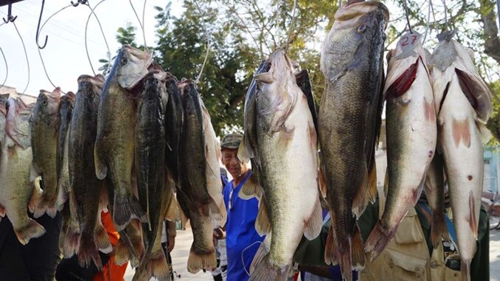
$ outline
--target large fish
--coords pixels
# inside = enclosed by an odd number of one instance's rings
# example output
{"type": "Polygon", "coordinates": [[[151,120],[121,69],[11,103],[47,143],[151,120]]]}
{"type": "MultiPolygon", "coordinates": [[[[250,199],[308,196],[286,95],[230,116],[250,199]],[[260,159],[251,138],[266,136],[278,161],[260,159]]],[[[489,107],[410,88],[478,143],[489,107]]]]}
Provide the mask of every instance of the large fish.
{"type": "Polygon", "coordinates": [[[69,183],[68,160],[68,145],[69,127],[73,111],[75,100],[75,95],[72,91],[61,97],[58,112],[59,124],[56,156],[57,158],[56,164],[57,174],[57,182],[59,194],[58,197],[57,205],[61,207],[66,202],[69,191],[69,183]]]}
{"type": "Polygon", "coordinates": [[[154,249],[155,245],[161,244],[161,231],[167,205],[170,199],[171,192],[166,192],[165,141],[165,129],[164,124],[166,100],[167,94],[163,82],[155,77],[155,73],[150,73],[143,80],[144,89],[139,100],[137,116],[135,158],[137,170],[138,193],[142,208],[147,212],[148,223],[143,223],[142,227],[144,244],[145,249],[139,266],[132,280],[148,280],[153,276],[160,280],[169,280],[169,269],[167,265],[166,258],[161,247],[154,249]]]}
{"type": "Polygon", "coordinates": [[[169,170],[172,175],[176,185],[180,184],[179,164],[180,142],[182,133],[183,121],[183,109],[179,90],[177,86],[178,82],[175,76],[168,73],[165,82],[166,89],[168,96],[168,102],[165,111],[165,125],[166,135],[165,133],[166,141],[166,163],[169,170]]]}
{"type": "Polygon", "coordinates": [[[428,56],[420,41],[420,35],[416,33],[406,33],[398,42],[397,47],[388,54],[388,72],[384,90],[384,96],[386,100],[386,125],[388,188],[384,211],[380,220],[374,228],[365,242],[365,250],[370,251],[372,260],[378,256],[395,235],[398,225],[412,207],[417,203],[423,189],[428,169],[435,154],[437,137],[436,113],[434,106],[434,98],[430,74],[428,66],[428,56]]]}
{"type": "Polygon", "coordinates": [[[477,247],[478,228],[484,172],[483,145],[491,136],[485,127],[487,121],[492,110],[490,90],[479,75],[474,65],[473,58],[469,51],[457,42],[451,39],[453,33],[444,33],[432,57],[434,82],[433,86],[436,98],[436,107],[438,111],[438,148],[442,151],[445,164],[446,177],[448,181],[454,223],[457,234],[458,246],[461,262],[461,274],[463,280],[470,280],[470,264],[477,247]]]}
{"type": "Polygon", "coordinates": [[[321,149],[322,172],[327,186],[326,195],[330,207],[331,223],[325,250],[325,263],[330,264],[340,263],[343,279],[352,280],[351,268],[360,269],[365,265],[363,243],[356,219],[361,215],[369,201],[374,201],[376,193],[374,152],[376,140],[381,123],[383,75],[383,55],[385,36],[384,31],[389,19],[388,9],[380,2],[371,1],[356,3],[342,7],[335,13],[335,21],[324,43],[321,55],[321,69],[327,82],[327,88],[320,101],[318,116],[318,132],[321,149]]]}
{"type": "Polygon", "coordinates": [[[129,92],[124,87],[133,87],[138,79],[138,74],[143,73],[150,60],[150,54],[135,49],[127,45],[119,51],[112,69],[107,78],[101,93],[97,120],[98,124],[94,158],[96,175],[100,180],[108,177],[107,182],[109,197],[112,208],[112,215],[114,224],[117,231],[123,230],[134,217],[145,221],[145,213],[142,209],[139,200],[133,195],[131,184],[131,174],[134,161],[134,147],[136,116],[136,102],[129,92]]]}
{"type": "Polygon", "coordinates": [[[50,92],[41,90],[36,102],[36,104],[31,121],[31,145],[33,153],[33,165],[31,173],[32,182],[37,176],[41,176],[41,184],[43,193],[38,203],[34,213],[35,218],[39,217],[46,213],[51,217],[55,217],[58,207],[56,203],[58,194],[57,175],[57,142],[59,126],[58,121],[58,112],[61,95],[61,90],[58,86],[54,91],[50,92]]]}
{"type": "MultiPolygon", "coordinates": [[[[22,245],[26,245],[31,239],[39,237],[46,232],[45,228],[27,216],[27,206],[31,210],[35,207],[30,201],[33,191],[29,176],[31,167],[32,151],[31,147],[22,147],[18,145],[7,135],[1,143],[0,160],[0,205],[4,208],[3,213],[7,215],[13,226],[14,231],[19,241],[22,245]]],[[[21,110],[15,99],[8,99],[8,105],[6,123],[19,134],[20,141],[29,143],[30,137],[29,123],[30,111],[21,110]]]]}
{"type": "Polygon", "coordinates": [[[189,80],[180,81],[178,85],[180,90],[184,113],[183,133],[181,141],[180,162],[181,187],[177,191],[177,198],[181,208],[185,215],[190,219],[193,235],[193,241],[187,263],[188,272],[195,273],[202,269],[213,269],[216,265],[215,250],[212,239],[214,223],[212,219],[221,218],[220,205],[212,197],[213,192],[208,190],[206,174],[207,164],[206,154],[205,135],[203,123],[202,103],[193,81],[189,80]]]}
{"type": "MultiPolygon", "coordinates": [[[[69,169],[71,188],[70,206],[74,206],[77,221],[79,226],[76,237],[78,242],[77,253],[80,266],[87,266],[93,261],[98,268],[102,268],[102,263],[99,255],[98,250],[108,253],[112,250],[106,231],[102,225],[100,219],[100,211],[99,207],[100,199],[103,187],[103,181],[96,177],[94,162],[94,149],[97,132],[97,118],[100,99],[100,92],[104,83],[104,77],[99,75],[95,77],[86,75],[81,75],[78,79],[78,90],[77,94],[69,131],[69,169]]],[[[75,234],[68,233],[69,237],[75,234]]]]}
{"type": "MultiPolygon", "coordinates": [[[[250,97],[255,99],[255,108],[245,112],[253,115],[245,119],[254,119],[253,130],[244,132],[257,146],[252,155],[257,155],[254,169],[258,169],[260,184],[264,192],[259,208],[259,212],[256,222],[256,228],[261,234],[271,231],[272,237],[267,235],[266,240],[270,239],[269,253],[263,245],[255,258],[255,270],[251,273],[250,280],[287,280],[294,253],[303,235],[310,240],[318,237],[322,224],[322,220],[318,184],[317,138],[313,120],[306,96],[297,85],[292,63],[283,50],[278,48],[270,57],[270,71],[255,75],[258,91],[250,97]]],[[[252,193],[245,185],[241,192],[248,194],[252,193]]]]}

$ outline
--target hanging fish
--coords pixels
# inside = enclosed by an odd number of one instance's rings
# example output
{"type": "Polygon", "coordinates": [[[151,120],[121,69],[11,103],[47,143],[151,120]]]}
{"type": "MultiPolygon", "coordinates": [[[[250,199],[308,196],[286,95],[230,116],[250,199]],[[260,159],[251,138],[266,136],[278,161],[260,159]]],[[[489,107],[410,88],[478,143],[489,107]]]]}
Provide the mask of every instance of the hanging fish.
{"type": "Polygon", "coordinates": [[[398,41],[397,47],[388,54],[388,72],[384,90],[384,97],[386,101],[386,122],[388,189],[384,212],[379,222],[374,228],[365,242],[365,250],[371,252],[371,260],[375,259],[384,249],[394,236],[398,226],[409,210],[414,207],[420,197],[426,178],[427,172],[435,153],[437,137],[436,113],[434,106],[434,97],[428,63],[428,56],[420,41],[421,34],[408,32],[398,41]]]}
{"type": "Polygon", "coordinates": [[[477,249],[478,228],[484,173],[484,144],[492,137],[485,125],[492,111],[491,94],[486,84],[479,75],[473,61],[473,55],[459,43],[451,39],[454,32],[445,32],[438,37],[440,41],[432,56],[435,100],[435,106],[438,113],[438,147],[442,152],[444,158],[446,177],[448,181],[454,225],[456,230],[459,254],[461,259],[461,270],[462,280],[470,280],[470,263],[477,249]]]}
{"type": "MultiPolygon", "coordinates": [[[[317,137],[313,119],[306,96],[297,84],[293,66],[291,61],[282,49],[278,49],[269,57],[270,69],[254,75],[257,86],[256,92],[248,94],[246,103],[250,105],[254,104],[254,108],[245,108],[245,119],[255,121],[251,126],[245,126],[245,134],[250,144],[256,144],[256,147],[247,147],[253,156],[255,165],[253,169],[258,171],[260,185],[264,191],[260,202],[258,215],[256,221],[256,228],[260,235],[268,234],[256,254],[253,262],[255,269],[248,280],[286,280],[292,265],[293,255],[303,236],[310,240],[316,238],[320,233],[322,224],[321,207],[319,201],[317,147],[317,137]]],[[[258,185],[244,185],[240,193],[247,197],[261,192],[248,187],[258,187],[258,185]]]]}
{"type": "Polygon", "coordinates": [[[326,90],[320,102],[318,116],[318,131],[321,153],[322,173],[324,177],[327,189],[322,191],[330,206],[331,224],[325,248],[325,263],[330,264],[340,264],[343,279],[352,280],[352,269],[363,269],[365,262],[365,254],[361,235],[356,219],[361,215],[369,201],[375,201],[376,189],[375,147],[381,122],[382,104],[382,91],[384,74],[383,67],[384,42],[386,37],[384,31],[389,20],[389,12],[385,5],[379,2],[370,1],[357,3],[341,7],[335,14],[335,21],[323,45],[320,64],[327,83],[326,90]]]}

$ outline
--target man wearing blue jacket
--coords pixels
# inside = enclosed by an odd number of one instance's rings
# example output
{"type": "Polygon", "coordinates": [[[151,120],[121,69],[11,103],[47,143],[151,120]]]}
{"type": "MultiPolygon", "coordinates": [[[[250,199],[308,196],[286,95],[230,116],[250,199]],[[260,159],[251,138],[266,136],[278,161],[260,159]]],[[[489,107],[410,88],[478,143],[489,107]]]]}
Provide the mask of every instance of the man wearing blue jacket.
{"type": "Polygon", "coordinates": [[[226,233],[227,265],[227,281],[244,281],[249,279],[250,266],[257,250],[265,237],[259,236],[255,229],[255,222],[258,212],[258,200],[254,198],[247,200],[239,198],[238,195],[243,185],[245,185],[252,173],[248,163],[243,162],[238,159],[237,154],[238,148],[243,138],[242,134],[229,134],[221,141],[222,162],[225,167],[233,179],[226,184],[223,190],[224,201],[227,209],[227,221],[224,228],[214,231],[215,238],[222,238],[224,229],[226,233]]]}

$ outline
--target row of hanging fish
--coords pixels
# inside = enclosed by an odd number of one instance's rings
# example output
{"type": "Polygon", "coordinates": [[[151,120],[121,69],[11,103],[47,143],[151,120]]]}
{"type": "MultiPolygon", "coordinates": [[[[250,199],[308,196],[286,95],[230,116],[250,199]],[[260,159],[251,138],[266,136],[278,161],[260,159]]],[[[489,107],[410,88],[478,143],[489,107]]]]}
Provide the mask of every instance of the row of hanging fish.
{"type": "Polygon", "coordinates": [[[256,224],[257,232],[268,235],[253,260],[250,280],[285,280],[292,265],[292,256],[303,234],[309,240],[317,237],[321,228],[320,196],[328,202],[331,220],[324,256],[326,264],[339,264],[344,279],[352,281],[352,270],[363,270],[366,257],[373,260],[380,254],[395,235],[398,225],[410,209],[415,206],[424,188],[433,213],[431,241],[435,247],[442,239],[450,240],[444,218],[444,180],[448,183],[461,263],[462,280],[470,280],[470,263],[475,253],[483,176],[483,146],[491,136],[485,126],[492,109],[491,93],[474,66],[472,53],[452,38],[453,33],[446,32],[439,36],[440,42],[432,55],[423,48],[420,34],[411,31],[401,37],[395,49],[389,52],[387,78],[385,76],[383,58],[389,11],[381,2],[369,1],[342,6],[335,15],[335,21],[323,45],[320,64],[327,83],[316,117],[310,86],[304,87],[290,60],[282,50],[275,51],[257,70],[247,93],[245,104],[245,149],[238,152],[241,158],[249,157],[260,185],[249,185],[238,194],[241,198],[259,197],[260,203],[256,224]],[[357,221],[368,205],[377,199],[375,157],[384,103],[386,103],[387,175],[386,179],[387,197],[383,214],[365,242],[362,238],[357,221]],[[321,152],[317,162],[317,148],[321,152]]]}
{"type": "Polygon", "coordinates": [[[103,267],[98,252],[109,253],[115,249],[115,263],[122,264],[130,259],[132,267],[138,267],[133,280],[149,280],[152,275],[161,280],[170,280],[170,274],[161,245],[162,223],[165,219],[173,220],[177,218],[177,199],[184,214],[190,219],[194,238],[187,265],[189,272],[216,268],[215,250],[212,240],[213,219],[224,225],[226,216],[220,177],[220,148],[207,111],[193,81],[185,79],[180,81],[153,63],[151,54],[125,45],[119,52],[108,77],[83,75],[78,78],[78,91],[74,95],[71,91],[62,96],[59,87],[52,92],[41,91],[35,106],[29,107],[13,99],[1,104],[4,120],[6,134],[2,134],[2,164],[0,168],[0,202],[12,223],[21,243],[26,244],[29,240],[44,235],[45,229],[27,217],[26,206],[38,217],[46,213],[53,218],[59,210],[63,215],[60,245],[66,258],[77,254],[81,267],[94,263],[99,268],[103,267]],[[120,233],[119,245],[112,245],[100,220],[103,209],[109,209],[115,229],[120,233]]]}

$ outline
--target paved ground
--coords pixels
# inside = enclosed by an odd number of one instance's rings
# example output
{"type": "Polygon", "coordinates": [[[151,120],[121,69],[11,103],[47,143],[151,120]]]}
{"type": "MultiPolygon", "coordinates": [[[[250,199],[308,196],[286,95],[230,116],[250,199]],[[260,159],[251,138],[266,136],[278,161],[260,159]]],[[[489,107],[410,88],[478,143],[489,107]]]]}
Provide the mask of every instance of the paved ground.
{"type": "MultiPolygon", "coordinates": [[[[175,272],[181,276],[179,277],[175,276],[175,280],[188,281],[208,281],[213,280],[211,274],[207,272],[206,273],[200,272],[197,274],[191,274],[187,272],[186,267],[187,259],[192,240],[191,228],[186,230],[178,230],[177,235],[175,248],[172,252],[173,267],[175,272]]],[[[500,281],[500,230],[495,230],[490,232],[490,281],[500,281]]],[[[125,276],[125,281],[131,281],[134,273],[134,271],[129,267],[125,276]]]]}

